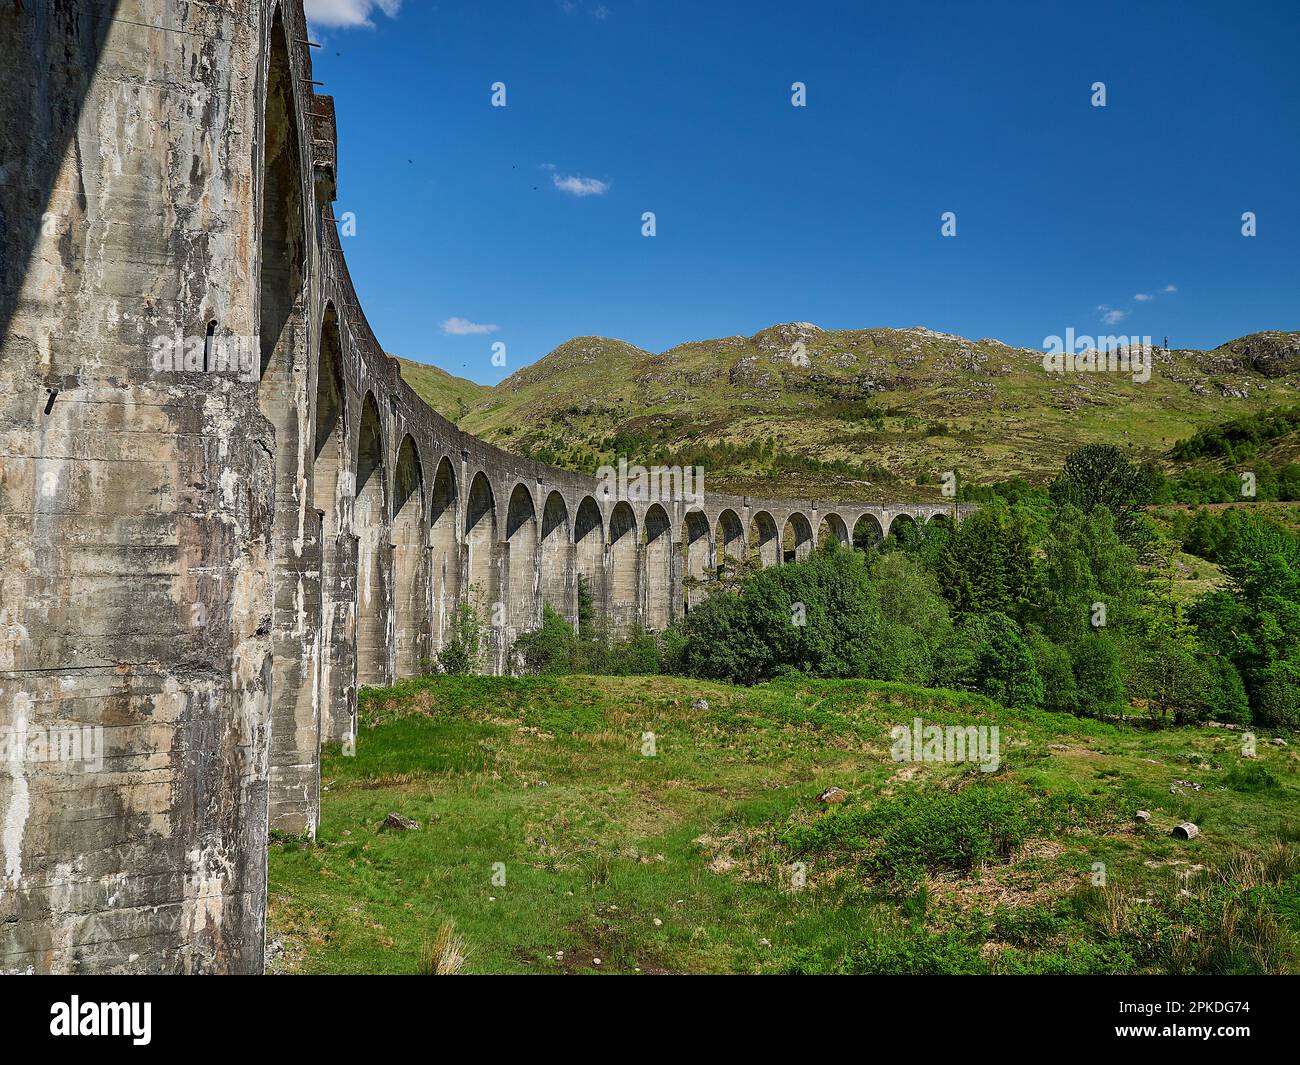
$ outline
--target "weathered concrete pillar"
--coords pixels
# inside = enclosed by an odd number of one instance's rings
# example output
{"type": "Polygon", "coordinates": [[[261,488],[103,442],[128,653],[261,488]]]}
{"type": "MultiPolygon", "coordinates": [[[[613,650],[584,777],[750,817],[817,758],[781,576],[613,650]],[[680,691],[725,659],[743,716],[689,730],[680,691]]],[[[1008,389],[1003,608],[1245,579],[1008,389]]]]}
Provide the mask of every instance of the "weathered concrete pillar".
{"type": "Polygon", "coordinates": [[[244,87],[263,82],[263,8],[173,4],[151,18],[115,19],[115,5],[27,3],[0,9],[0,303],[0,726],[28,740],[0,764],[0,972],[257,972],[262,968],[273,611],[274,432],[257,404],[257,197],[262,103],[244,87]],[[233,368],[203,358],[212,321],[213,343],[238,356],[233,368]],[[213,138],[213,130],[245,130],[244,138],[213,138]],[[66,756],[51,758],[50,737],[66,756]]]}

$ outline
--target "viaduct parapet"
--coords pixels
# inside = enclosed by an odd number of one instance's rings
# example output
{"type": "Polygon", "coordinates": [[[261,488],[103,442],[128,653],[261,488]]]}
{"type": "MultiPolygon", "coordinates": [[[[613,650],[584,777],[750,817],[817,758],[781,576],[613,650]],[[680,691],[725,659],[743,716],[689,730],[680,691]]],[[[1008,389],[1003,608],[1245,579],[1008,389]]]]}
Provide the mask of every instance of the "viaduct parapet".
{"type": "Polygon", "coordinates": [[[337,161],[332,98],[315,94],[301,0],[103,0],[0,3],[0,719],[6,757],[0,759],[0,972],[260,972],[263,962],[267,828],[313,834],[319,814],[319,746],[356,733],[356,689],[428,671],[459,604],[473,598],[493,619],[489,666],[502,671],[514,638],[539,624],[543,603],[576,620],[579,574],[614,631],[663,627],[683,614],[727,563],[753,553],[767,566],[806,554],[820,536],[886,535],[895,523],[952,514],[951,506],[827,504],[706,494],[702,505],[604,498],[595,479],[512,456],[460,431],[417,398],[373,335],[349,279],[333,216],[337,161]]]}

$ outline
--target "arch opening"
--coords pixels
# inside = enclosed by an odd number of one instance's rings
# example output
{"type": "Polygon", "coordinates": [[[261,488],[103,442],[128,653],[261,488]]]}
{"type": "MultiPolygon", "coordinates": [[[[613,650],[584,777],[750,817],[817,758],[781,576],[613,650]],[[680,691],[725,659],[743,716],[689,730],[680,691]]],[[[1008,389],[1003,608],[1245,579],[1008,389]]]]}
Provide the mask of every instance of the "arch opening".
{"type": "Polygon", "coordinates": [[[704,600],[707,595],[707,584],[712,555],[712,539],[710,525],[706,515],[700,511],[689,511],[685,517],[685,533],[683,540],[685,579],[684,608],[688,610],[704,600]]]}
{"type": "Polygon", "coordinates": [[[859,517],[855,523],[853,531],[853,545],[855,549],[863,551],[871,551],[879,548],[884,539],[884,535],[880,520],[875,514],[865,513],[859,517]]]}
{"type": "Polygon", "coordinates": [[[532,495],[523,483],[515,485],[508,502],[506,529],[509,586],[508,591],[508,614],[512,637],[537,627],[540,619],[540,608],[537,599],[539,589],[538,526],[532,495]]]}
{"type": "Polygon", "coordinates": [[[320,663],[318,679],[318,740],[338,740],[349,730],[351,721],[350,700],[354,654],[351,610],[355,595],[347,508],[352,494],[346,490],[347,442],[342,336],[335,306],[327,304],[322,321],[314,413],[314,453],[312,467],[312,508],[317,516],[320,560],[320,663]]]}
{"type": "MultiPolygon", "coordinates": [[[[303,427],[310,416],[308,386],[310,332],[305,317],[303,184],[288,37],[278,7],[270,26],[258,173],[257,230],[256,324],[260,359],[257,397],[259,409],[272,428],[274,509],[268,546],[273,560],[272,655],[269,787],[270,821],[278,827],[301,832],[314,824],[316,770],[314,763],[320,724],[317,700],[320,609],[316,514],[310,510],[311,439],[303,427]]],[[[214,323],[208,323],[203,357],[208,368],[222,344],[214,323]]]]}
{"type": "Polygon", "coordinates": [[[561,493],[552,490],[548,495],[543,509],[540,558],[542,602],[576,625],[576,606],[570,554],[571,534],[568,510],[561,493]]]}
{"type": "Polygon", "coordinates": [[[894,516],[889,526],[884,546],[888,550],[899,549],[908,550],[918,546],[923,536],[922,527],[910,514],[901,513],[894,516]]]}
{"type": "Polygon", "coordinates": [[[672,619],[671,565],[672,561],[671,526],[666,510],[657,503],[649,507],[645,514],[644,544],[645,566],[645,628],[657,631],[667,628],[672,619]]]}
{"type": "Polygon", "coordinates": [[[619,500],[611,513],[609,528],[609,594],[611,627],[616,634],[623,634],[631,630],[637,621],[638,583],[638,544],[636,519],[630,504],[619,500]]]}
{"type": "Polygon", "coordinates": [[[807,557],[813,546],[813,531],[809,521],[802,513],[796,512],[789,516],[783,527],[782,534],[782,557],[785,562],[799,561],[807,557]]]}
{"type": "Polygon", "coordinates": [[[578,629],[583,636],[593,634],[605,612],[605,592],[603,551],[604,539],[603,520],[598,506],[592,496],[586,496],[580,503],[574,523],[575,564],[581,584],[576,603],[578,629]]]}
{"type": "Polygon", "coordinates": [[[466,590],[469,603],[486,623],[494,618],[500,598],[500,572],[497,557],[498,534],[495,501],[488,478],[482,471],[473,478],[467,500],[466,525],[466,543],[468,586],[466,590]]]}
{"type": "Polygon", "coordinates": [[[394,623],[394,671],[397,678],[416,676],[425,671],[428,654],[428,599],[424,541],[424,490],[423,471],[413,437],[407,434],[399,450],[394,479],[394,516],[392,526],[394,623]]]}
{"type": "Polygon", "coordinates": [[[358,687],[386,685],[390,678],[388,615],[385,581],[385,556],[387,552],[387,496],[382,422],[374,395],[369,393],[363,405],[356,460],[354,522],[357,539],[357,602],[356,675],[358,687]]]}
{"type": "Polygon", "coordinates": [[[772,515],[765,511],[757,511],[751,521],[748,542],[750,556],[758,560],[763,569],[781,563],[781,544],[776,523],[772,515]]]}
{"type": "Polygon", "coordinates": [[[835,513],[827,513],[819,525],[817,545],[820,549],[832,540],[841,545],[848,545],[850,541],[847,525],[842,517],[835,513]]]}
{"type": "Polygon", "coordinates": [[[720,513],[717,520],[716,537],[717,552],[716,563],[718,576],[734,576],[745,556],[746,546],[743,524],[734,510],[726,509],[720,513]]]}
{"type": "Polygon", "coordinates": [[[457,525],[458,498],[456,477],[450,460],[444,456],[438,464],[430,500],[430,557],[432,608],[431,655],[435,655],[443,646],[448,634],[448,625],[460,593],[460,573],[461,563],[457,525]]]}

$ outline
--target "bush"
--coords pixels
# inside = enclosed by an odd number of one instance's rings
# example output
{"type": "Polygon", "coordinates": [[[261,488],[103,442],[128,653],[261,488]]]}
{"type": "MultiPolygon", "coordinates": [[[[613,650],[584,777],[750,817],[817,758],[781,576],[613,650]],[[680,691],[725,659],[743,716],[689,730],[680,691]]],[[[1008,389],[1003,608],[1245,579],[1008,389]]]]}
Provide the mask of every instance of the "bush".
{"type": "Polygon", "coordinates": [[[437,658],[438,667],[443,673],[451,675],[469,675],[479,672],[483,650],[482,624],[476,611],[467,602],[458,605],[452,616],[452,633],[439,652],[437,658]]]}
{"type": "Polygon", "coordinates": [[[739,591],[717,591],[689,613],[683,625],[684,645],[681,658],[685,671],[700,677],[751,684],[796,672],[811,676],[844,677],[872,677],[872,654],[879,616],[877,591],[869,579],[866,556],[831,542],[802,561],[763,570],[746,579],[739,591]]]}
{"type": "Polygon", "coordinates": [[[1257,724],[1268,728],[1294,730],[1300,728],[1300,660],[1286,659],[1271,664],[1261,671],[1258,685],[1255,692],[1253,721],[1257,724]]]}
{"type": "Polygon", "coordinates": [[[518,671],[529,674],[557,675],[573,673],[576,637],[573,629],[565,619],[548,605],[544,605],[541,628],[518,636],[512,648],[512,655],[518,671]]]}
{"type": "Polygon", "coordinates": [[[1044,684],[1036,668],[1033,654],[1014,622],[1004,614],[989,613],[967,617],[944,649],[936,678],[942,685],[960,690],[977,691],[1002,704],[1011,707],[1034,708],[1043,704],[1044,684]]]}
{"type": "Polygon", "coordinates": [[[1009,783],[977,781],[956,792],[911,786],[864,809],[838,808],[812,825],[789,829],[784,840],[797,853],[831,852],[856,858],[868,874],[887,880],[911,882],[927,872],[955,871],[967,872],[983,862],[1006,861],[1030,835],[1049,831],[1053,821],[1044,804],[1009,783]]]}

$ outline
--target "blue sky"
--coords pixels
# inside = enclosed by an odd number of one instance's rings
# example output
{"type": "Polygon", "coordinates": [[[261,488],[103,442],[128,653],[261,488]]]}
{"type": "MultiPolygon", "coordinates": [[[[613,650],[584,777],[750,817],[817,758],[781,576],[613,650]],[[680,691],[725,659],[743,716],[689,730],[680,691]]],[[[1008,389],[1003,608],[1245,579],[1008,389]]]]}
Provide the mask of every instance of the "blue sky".
{"type": "Polygon", "coordinates": [[[340,153],[338,214],[356,212],[357,234],[342,241],[353,278],[377,336],[389,351],[492,384],[578,334],[612,335],[657,352],[682,341],[752,333],[780,321],[811,321],[827,329],[914,325],[1039,348],[1052,333],[1168,335],[1173,346],[1208,347],[1251,331],[1300,328],[1300,4],[1156,3],[998,4],[517,0],[502,3],[377,0],[310,0],[317,78],[336,99],[340,153]],[[791,106],[792,82],[807,84],[807,107],[791,106]],[[492,83],[505,82],[507,107],[491,107],[492,83]],[[657,236],[642,237],[642,212],[656,212],[657,236]],[[943,212],[956,213],[957,236],[940,236],[943,212]],[[1241,236],[1244,211],[1256,213],[1258,236],[1241,236]],[[492,343],[506,344],[507,367],[492,365],[492,343]],[[1107,107],[1090,105],[1096,81],[1105,82],[1107,107]]]}

